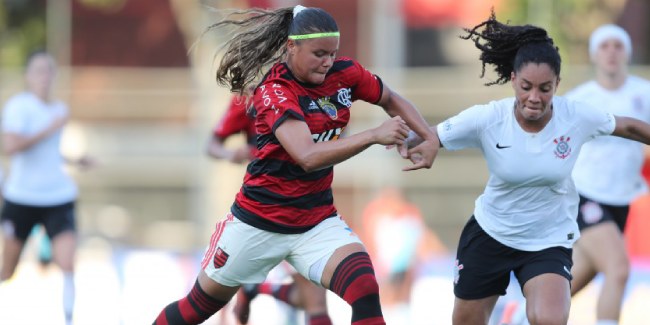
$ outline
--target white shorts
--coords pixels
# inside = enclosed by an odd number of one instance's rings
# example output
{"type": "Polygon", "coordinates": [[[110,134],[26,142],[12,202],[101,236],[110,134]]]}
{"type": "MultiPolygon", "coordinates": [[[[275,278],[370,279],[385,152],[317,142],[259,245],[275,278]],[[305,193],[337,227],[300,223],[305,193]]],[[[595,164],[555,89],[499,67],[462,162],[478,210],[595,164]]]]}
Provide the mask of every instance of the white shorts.
{"type": "Polygon", "coordinates": [[[320,279],[324,265],[321,261],[329,259],[336,249],[349,244],[362,242],[358,237],[339,216],[329,218],[323,221],[307,232],[300,234],[280,234],[259,229],[245,223],[228,213],[225,219],[216,225],[216,229],[212,236],[201,265],[205,273],[212,279],[225,286],[238,286],[242,284],[257,283],[262,283],[271,269],[284,260],[290,263],[302,276],[320,285],[320,279]],[[310,272],[311,267],[319,261],[320,272],[310,272]]]}

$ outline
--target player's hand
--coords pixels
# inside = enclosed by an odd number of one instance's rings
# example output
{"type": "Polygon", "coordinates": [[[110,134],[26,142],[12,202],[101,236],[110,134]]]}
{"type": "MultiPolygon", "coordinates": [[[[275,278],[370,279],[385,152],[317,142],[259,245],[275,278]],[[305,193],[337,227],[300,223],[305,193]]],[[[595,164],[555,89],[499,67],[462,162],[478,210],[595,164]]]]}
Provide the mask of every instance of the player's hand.
{"type": "Polygon", "coordinates": [[[372,130],[374,138],[374,143],[385,145],[399,145],[403,144],[408,135],[410,129],[404,120],[399,116],[395,116],[381,124],[380,126],[372,130]]]}
{"type": "Polygon", "coordinates": [[[84,155],[76,159],[70,160],[67,161],[72,164],[81,170],[84,171],[91,169],[97,166],[98,164],[97,160],[93,157],[88,155],[84,155]]]}
{"type": "Polygon", "coordinates": [[[238,148],[232,152],[232,156],[228,160],[233,163],[240,164],[248,162],[251,158],[251,151],[249,147],[246,146],[238,148]]]}
{"type": "Polygon", "coordinates": [[[399,148],[401,156],[409,159],[412,163],[412,165],[404,167],[402,171],[409,171],[424,168],[430,169],[437,155],[440,145],[440,144],[436,137],[434,140],[430,140],[424,141],[416,146],[412,148],[407,150],[407,146],[402,146],[399,148]]]}
{"type": "Polygon", "coordinates": [[[66,115],[62,115],[55,117],[47,128],[46,133],[50,134],[57,131],[63,127],[65,126],[69,119],[69,115],[65,114],[66,115]]]}

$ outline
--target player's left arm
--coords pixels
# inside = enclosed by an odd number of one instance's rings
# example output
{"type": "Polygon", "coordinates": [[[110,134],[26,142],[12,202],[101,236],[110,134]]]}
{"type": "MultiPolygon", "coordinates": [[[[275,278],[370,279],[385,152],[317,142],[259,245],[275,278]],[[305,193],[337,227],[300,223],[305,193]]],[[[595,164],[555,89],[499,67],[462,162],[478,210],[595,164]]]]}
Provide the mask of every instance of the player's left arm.
{"type": "Polygon", "coordinates": [[[650,144],[650,124],[634,118],[629,117],[615,116],[616,125],[614,131],[612,135],[625,138],[647,144],[650,144]]]}

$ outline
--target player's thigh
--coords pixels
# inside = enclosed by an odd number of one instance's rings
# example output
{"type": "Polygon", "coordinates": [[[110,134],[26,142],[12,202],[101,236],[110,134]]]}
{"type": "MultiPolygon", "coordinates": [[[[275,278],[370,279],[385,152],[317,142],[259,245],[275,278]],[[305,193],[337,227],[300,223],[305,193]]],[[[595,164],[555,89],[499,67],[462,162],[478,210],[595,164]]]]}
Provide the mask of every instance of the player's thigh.
{"type": "Polygon", "coordinates": [[[573,278],[571,281],[571,289],[572,295],[574,295],[584,288],[596,276],[597,272],[595,266],[586,251],[584,251],[578,240],[578,242],[574,245],[572,254],[573,266],[571,270],[573,278]]]}
{"type": "Polygon", "coordinates": [[[5,199],[0,216],[0,222],[2,226],[3,236],[6,238],[12,238],[18,241],[25,242],[35,225],[41,222],[42,218],[39,208],[20,204],[5,199]]]}
{"type": "Polygon", "coordinates": [[[316,284],[321,285],[323,274],[332,257],[339,254],[347,255],[357,251],[366,251],[359,238],[350,228],[341,217],[336,216],[324,220],[315,227],[300,236],[298,240],[292,244],[292,249],[291,254],[287,257],[287,261],[295,267],[298,273],[316,284]]]}
{"type": "Polygon", "coordinates": [[[57,236],[53,238],[51,242],[52,248],[52,258],[55,264],[56,264],[64,271],[68,272],[72,272],[74,268],[75,255],[77,244],[77,238],[76,233],[71,230],[57,234],[57,236]]]}
{"type": "Polygon", "coordinates": [[[296,272],[293,276],[293,279],[296,286],[300,293],[300,296],[303,300],[305,306],[305,310],[310,313],[317,312],[325,312],[327,309],[326,298],[327,290],[321,286],[317,285],[296,272]]]}
{"type": "Polygon", "coordinates": [[[546,273],[537,276],[526,282],[523,289],[526,300],[527,315],[530,322],[536,324],[566,324],[568,320],[571,300],[569,280],[562,275],[553,273],[546,273]]]}
{"type": "Polygon", "coordinates": [[[68,233],[76,233],[76,225],[75,202],[69,202],[55,206],[43,207],[43,218],[42,222],[46,231],[48,236],[54,241],[59,234],[68,233]]]}
{"type": "Polygon", "coordinates": [[[603,271],[613,266],[620,267],[625,267],[629,265],[629,261],[626,249],[624,238],[617,225],[613,222],[604,222],[585,229],[581,234],[581,236],[577,243],[598,271],[603,271]]]}
{"type": "Polygon", "coordinates": [[[452,316],[452,323],[455,325],[483,325],[488,324],[490,316],[498,299],[498,295],[488,297],[479,299],[462,299],[457,297],[454,302],[454,306],[452,316]]]}
{"type": "Polygon", "coordinates": [[[296,235],[288,235],[269,232],[251,226],[239,220],[229,213],[224,220],[218,223],[207,247],[201,266],[208,277],[220,284],[231,287],[236,287],[242,284],[255,283],[262,283],[271,269],[281,262],[289,252],[289,244],[295,240],[296,235]]]}

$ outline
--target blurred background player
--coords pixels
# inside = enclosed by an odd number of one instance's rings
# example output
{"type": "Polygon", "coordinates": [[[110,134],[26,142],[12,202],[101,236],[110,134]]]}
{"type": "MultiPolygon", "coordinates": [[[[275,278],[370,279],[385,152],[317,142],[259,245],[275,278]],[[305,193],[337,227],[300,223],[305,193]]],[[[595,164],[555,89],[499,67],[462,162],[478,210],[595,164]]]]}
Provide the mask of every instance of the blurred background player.
{"type": "MultiPolygon", "coordinates": [[[[234,312],[240,324],[247,324],[250,314],[250,303],[259,294],[269,295],[295,308],[304,309],[306,314],[306,325],[330,325],[331,321],[327,313],[326,296],[326,289],[315,285],[300,275],[287,263],[283,263],[275,268],[292,275],[293,283],[281,283],[266,281],[260,284],[244,285],[238,293],[234,312]]],[[[208,155],[213,158],[226,160],[237,164],[248,163],[254,156],[256,149],[255,144],[256,136],[255,131],[254,118],[248,115],[251,111],[247,110],[246,104],[250,104],[247,97],[237,95],[232,98],[226,111],[219,122],[215,127],[207,149],[208,155]],[[246,138],[246,143],[233,149],[226,147],[225,142],[230,136],[242,133],[246,138]]],[[[246,90],[246,96],[253,93],[255,87],[251,86],[246,90]]]]}
{"type": "MultiPolygon", "coordinates": [[[[63,165],[66,161],[59,150],[62,130],[68,119],[68,108],[63,102],[53,99],[51,91],[56,72],[55,62],[51,56],[44,52],[36,52],[28,58],[25,74],[26,90],[10,98],[3,109],[2,118],[3,150],[11,159],[10,171],[3,187],[4,204],[0,218],[4,236],[2,267],[0,271],[0,282],[9,279],[14,273],[26,241],[35,225],[42,224],[52,243],[52,261],[63,271],[63,307],[66,321],[69,325],[72,321],[75,292],[73,274],[76,245],[75,202],[77,195],[77,188],[72,179],[63,170],[63,165]]],[[[91,165],[91,160],[85,157],[69,162],[85,167],[91,165]]]]}
{"type": "Polygon", "coordinates": [[[374,263],[382,301],[382,306],[388,324],[410,323],[410,301],[412,288],[417,276],[419,267],[433,255],[440,255],[446,252],[444,246],[437,237],[428,228],[423,219],[420,209],[415,205],[407,200],[399,188],[387,187],[380,190],[376,197],[368,203],[362,214],[362,223],[359,232],[374,263]]]}
{"type": "MultiPolygon", "coordinates": [[[[597,325],[617,325],[619,320],[624,293],[630,270],[630,264],[623,236],[631,202],[649,190],[641,172],[644,160],[644,145],[624,138],[610,136],[598,138],[584,145],[573,172],[573,178],[580,196],[578,220],[581,236],[575,245],[573,255],[574,264],[571,291],[573,296],[582,289],[600,272],[604,278],[598,299],[596,311],[597,325]]],[[[589,53],[595,68],[595,79],[587,82],[567,93],[566,97],[583,101],[602,108],[617,116],[631,117],[650,123],[650,81],[628,74],[628,65],[632,55],[632,42],[627,32],[619,26],[608,24],[594,29],[589,41],[589,53]]]]}

